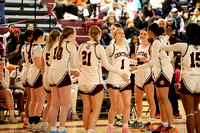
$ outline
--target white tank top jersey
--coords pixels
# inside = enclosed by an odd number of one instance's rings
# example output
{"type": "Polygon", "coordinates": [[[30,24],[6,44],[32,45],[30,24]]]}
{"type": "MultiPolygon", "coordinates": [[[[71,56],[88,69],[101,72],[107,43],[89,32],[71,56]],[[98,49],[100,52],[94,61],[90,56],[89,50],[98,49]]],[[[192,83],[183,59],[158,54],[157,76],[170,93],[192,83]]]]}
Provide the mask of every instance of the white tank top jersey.
{"type": "MultiPolygon", "coordinates": [[[[137,58],[139,58],[144,57],[148,60],[152,59],[150,57],[150,50],[151,44],[148,45],[148,46],[144,48],[143,46],[142,48],[140,44],[138,47],[138,49],[136,54],[137,58]]],[[[150,71],[150,67],[142,70],[139,71],[150,71]]]]}
{"type": "Polygon", "coordinates": [[[158,71],[163,70],[168,71],[169,69],[172,70],[173,70],[173,68],[171,62],[170,64],[171,60],[166,51],[160,50],[161,45],[167,45],[166,41],[163,41],[159,38],[161,37],[157,37],[154,41],[152,45],[151,61],[148,63],[146,63],[142,65],[138,66],[138,68],[139,70],[144,69],[148,67],[153,66],[153,68],[155,71],[160,70],[158,71]]]}
{"type": "Polygon", "coordinates": [[[98,45],[94,42],[88,41],[88,42],[81,44],[81,46],[79,48],[79,56],[82,63],[80,70],[81,71],[78,83],[84,85],[97,84],[102,84],[102,75],[101,62],[99,57],[97,57],[97,50],[99,50],[95,47],[98,45]]]}
{"type": "Polygon", "coordinates": [[[10,75],[11,78],[14,78],[15,82],[14,83],[15,86],[22,88],[24,88],[21,80],[20,77],[21,72],[20,72],[18,68],[14,70],[13,70],[10,75]]]}
{"type": "Polygon", "coordinates": [[[31,53],[30,66],[30,68],[38,69],[40,68],[36,67],[35,62],[33,62],[34,57],[41,57],[42,55],[42,49],[41,45],[37,44],[32,44],[31,53]]]}
{"type": "Polygon", "coordinates": [[[46,45],[43,49],[42,55],[44,60],[45,66],[45,72],[48,72],[50,67],[49,61],[50,57],[50,51],[47,50],[46,45]]]}
{"type": "MultiPolygon", "coordinates": [[[[109,45],[106,50],[106,54],[108,58],[108,60],[112,66],[118,69],[124,70],[125,73],[130,77],[129,67],[130,65],[129,66],[130,62],[129,59],[130,59],[129,55],[130,51],[129,47],[125,45],[120,46],[115,44],[111,45],[109,45]]],[[[120,75],[117,74],[112,72],[109,72],[108,79],[107,78],[107,83],[118,85],[126,83],[127,82],[124,82],[120,75]]]]}
{"type": "Polygon", "coordinates": [[[59,46],[58,48],[59,43],[54,44],[50,51],[50,63],[48,63],[52,66],[50,66],[50,70],[65,70],[69,71],[70,69],[70,65],[68,65],[73,63],[69,63],[72,61],[71,56],[70,58],[71,53],[76,51],[76,46],[74,44],[69,42],[70,41],[64,40],[62,44],[61,43],[61,48],[60,53],[58,53],[59,46]],[[61,57],[59,60],[58,55],[59,54],[61,55],[61,57]]]}
{"type": "MultiPolygon", "coordinates": [[[[158,59],[159,58],[157,63],[154,68],[156,69],[156,68],[160,69],[161,68],[165,70],[169,69],[173,69],[171,62],[171,61],[170,57],[166,51],[160,50],[159,53],[158,59]]],[[[160,39],[163,37],[158,37],[160,38],[155,39],[161,42],[161,45],[167,45],[167,43],[162,43],[163,39],[160,39]]]]}
{"type": "Polygon", "coordinates": [[[192,45],[188,45],[185,55],[182,56],[182,75],[200,75],[200,45],[196,46],[192,45]]]}
{"type": "Polygon", "coordinates": [[[28,69],[30,65],[28,57],[29,47],[30,49],[30,44],[31,43],[27,42],[22,46],[21,51],[21,53],[23,62],[22,66],[23,64],[23,69],[27,69],[26,68],[28,69]]]}

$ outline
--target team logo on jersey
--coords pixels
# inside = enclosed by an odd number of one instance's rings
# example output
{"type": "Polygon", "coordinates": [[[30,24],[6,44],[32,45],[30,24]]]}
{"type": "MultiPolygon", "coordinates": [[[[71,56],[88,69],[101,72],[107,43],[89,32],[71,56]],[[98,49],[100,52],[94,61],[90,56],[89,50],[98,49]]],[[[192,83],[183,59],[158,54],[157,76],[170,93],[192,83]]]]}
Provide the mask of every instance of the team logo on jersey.
{"type": "Polygon", "coordinates": [[[121,56],[124,56],[129,58],[129,54],[125,52],[119,52],[115,54],[115,58],[117,58],[121,56]]]}
{"type": "Polygon", "coordinates": [[[86,48],[89,49],[90,49],[90,45],[87,45],[86,48]]]}
{"type": "Polygon", "coordinates": [[[164,79],[163,81],[162,79],[159,83],[160,85],[164,85],[165,83],[164,79]]]}

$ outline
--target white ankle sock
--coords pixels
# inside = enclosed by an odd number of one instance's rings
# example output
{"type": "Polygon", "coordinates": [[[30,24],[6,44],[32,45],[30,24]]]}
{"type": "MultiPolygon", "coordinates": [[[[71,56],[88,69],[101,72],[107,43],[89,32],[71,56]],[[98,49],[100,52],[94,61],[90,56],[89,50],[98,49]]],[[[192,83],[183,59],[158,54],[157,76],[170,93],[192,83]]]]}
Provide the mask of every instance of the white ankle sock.
{"type": "Polygon", "coordinates": [[[65,129],[65,127],[59,127],[58,131],[61,132],[63,132],[65,129]]]}
{"type": "Polygon", "coordinates": [[[162,122],[163,126],[166,127],[168,126],[168,123],[166,122],[162,122]]]}
{"type": "Polygon", "coordinates": [[[15,118],[14,114],[14,110],[10,110],[9,113],[10,113],[10,117],[11,119],[15,118]]]}
{"type": "Polygon", "coordinates": [[[93,129],[88,129],[88,132],[86,133],[95,133],[93,129]]]}
{"type": "Polygon", "coordinates": [[[51,131],[57,131],[57,127],[55,126],[51,126],[51,131]]]}
{"type": "Polygon", "coordinates": [[[140,117],[139,119],[137,116],[137,120],[140,124],[142,122],[142,118],[140,117]]]}

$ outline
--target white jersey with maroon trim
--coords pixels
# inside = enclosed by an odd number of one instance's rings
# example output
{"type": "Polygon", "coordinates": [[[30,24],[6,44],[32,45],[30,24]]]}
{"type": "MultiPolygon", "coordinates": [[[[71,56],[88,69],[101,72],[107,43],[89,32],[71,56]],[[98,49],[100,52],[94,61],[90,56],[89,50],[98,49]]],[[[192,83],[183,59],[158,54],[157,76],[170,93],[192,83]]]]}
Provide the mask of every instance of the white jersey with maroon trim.
{"type": "Polygon", "coordinates": [[[96,46],[99,45],[94,42],[90,41],[87,42],[80,45],[78,52],[79,56],[82,63],[80,70],[81,71],[78,83],[79,85],[82,84],[80,85],[102,84],[102,74],[101,63],[100,59],[97,55],[97,52],[95,52],[99,49],[96,49],[96,46]]]}
{"type": "MultiPolygon", "coordinates": [[[[118,69],[124,70],[125,73],[130,76],[129,68],[130,64],[129,66],[130,62],[129,59],[130,59],[129,55],[130,51],[128,46],[126,45],[118,46],[120,45],[112,44],[114,45],[109,45],[106,49],[106,54],[108,58],[108,60],[112,66],[118,69]]],[[[108,79],[107,78],[107,83],[117,85],[126,84],[128,83],[124,82],[120,75],[117,74],[112,72],[109,72],[108,79]]]]}
{"type": "Polygon", "coordinates": [[[183,55],[182,62],[182,75],[186,75],[184,74],[189,75],[187,74],[192,75],[200,75],[200,46],[188,45],[185,55],[183,55]]]}
{"type": "Polygon", "coordinates": [[[73,61],[72,60],[71,53],[76,51],[76,46],[72,43],[68,42],[70,41],[64,40],[60,47],[61,49],[59,53],[58,52],[59,47],[59,43],[54,44],[50,51],[50,60],[49,64],[51,65],[50,68],[50,70],[65,70],[69,71],[70,69],[70,64],[73,64],[69,62],[73,61]],[[60,59],[57,57],[61,56],[61,58],[60,59]]]}
{"type": "MultiPolygon", "coordinates": [[[[139,44],[138,49],[136,54],[137,58],[140,58],[144,57],[148,60],[152,59],[150,57],[150,49],[151,45],[150,44],[146,47],[145,48],[140,45],[139,44]]],[[[139,71],[150,71],[150,67],[142,70],[139,71]]],[[[137,72],[137,71],[136,70],[136,72],[137,72]]]]}
{"type": "Polygon", "coordinates": [[[41,57],[42,55],[42,49],[41,45],[37,44],[32,44],[31,53],[31,59],[29,60],[30,62],[30,69],[38,69],[39,70],[38,66],[37,68],[35,64],[36,62],[35,63],[33,59],[35,58],[33,57],[41,57]]]}
{"type": "Polygon", "coordinates": [[[27,42],[22,46],[21,51],[21,53],[23,62],[22,66],[23,64],[23,69],[28,69],[30,65],[28,57],[29,47],[30,49],[30,44],[31,43],[27,42]]]}

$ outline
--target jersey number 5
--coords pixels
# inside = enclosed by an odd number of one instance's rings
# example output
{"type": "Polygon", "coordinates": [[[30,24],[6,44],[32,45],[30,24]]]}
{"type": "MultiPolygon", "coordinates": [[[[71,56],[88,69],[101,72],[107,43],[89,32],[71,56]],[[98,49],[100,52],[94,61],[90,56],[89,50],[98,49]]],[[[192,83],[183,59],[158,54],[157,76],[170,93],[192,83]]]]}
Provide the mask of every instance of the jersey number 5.
{"type": "Polygon", "coordinates": [[[200,52],[195,52],[197,53],[192,52],[190,55],[191,59],[191,62],[190,67],[192,68],[196,67],[194,66],[200,67],[200,63],[197,63],[200,61],[200,52]],[[196,57],[197,58],[194,57],[195,55],[196,57]],[[198,62],[196,62],[197,60],[198,62]]]}
{"type": "Polygon", "coordinates": [[[91,56],[91,52],[87,53],[88,52],[84,51],[82,53],[82,61],[83,59],[82,65],[92,66],[91,65],[91,61],[90,63],[91,56]]]}
{"type": "Polygon", "coordinates": [[[50,66],[48,62],[49,60],[50,53],[46,53],[46,65],[49,66],[50,66]]]}

